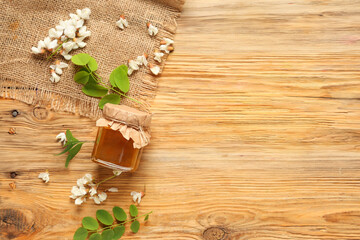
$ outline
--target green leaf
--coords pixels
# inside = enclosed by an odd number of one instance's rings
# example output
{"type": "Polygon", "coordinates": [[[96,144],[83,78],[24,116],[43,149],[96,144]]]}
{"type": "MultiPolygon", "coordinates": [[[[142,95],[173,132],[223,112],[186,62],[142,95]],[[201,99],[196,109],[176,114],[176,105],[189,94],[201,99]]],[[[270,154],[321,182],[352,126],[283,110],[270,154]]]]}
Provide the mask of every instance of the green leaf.
{"type": "Polygon", "coordinates": [[[102,240],[102,238],[100,234],[98,233],[94,233],[90,236],[89,240],[102,240]]]}
{"type": "Polygon", "coordinates": [[[81,71],[85,71],[89,73],[90,73],[92,72],[87,69],[89,68],[83,67],[82,67],[78,70],[81,71]]]}
{"type": "Polygon", "coordinates": [[[103,109],[103,108],[106,103],[119,104],[121,100],[121,99],[120,95],[116,94],[109,94],[105,96],[99,101],[99,108],[102,109],[103,109]]]}
{"type": "Polygon", "coordinates": [[[138,210],[136,206],[132,204],[131,206],[130,204],[129,212],[130,210],[130,214],[132,217],[136,217],[138,214],[138,210]]]}
{"type": "Polygon", "coordinates": [[[97,219],[102,223],[105,225],[112,225],[112,224],[114,220],[110,213],[108,211],[101,209],[99,210],[97,210],[96,215],[97,219]]]}
{"type": "Polygon", "coordinates": [[[87,63],[90,70],[92,71],[96,71],[98,69],[98,65],[96,61],[93,57],[90,57],[90,59],[88,63],[87,63]]]}
{"type": "Polygon", "coordinates": [[[127,219],[127,215],[123,209],[119,207],[115,206],[113,209],[113,213],[115,218],[119,221],[125,221],[127,219]]]}
{"type": "Polygon", "coordinates": [[[88,231],[85,228],[81,227],[77,229],[73,237],[73,240],[84,240],[86,239],[88,235],[88,231]]]}
{"type": "Polygon", "coordinates": [[[90,74],[86,71],[81,71],[77,72],[74,76],[74,81],[78,83],[83,85],[87,84],[87,83],[89,79],[90,74]]]}
{"type": "Polygon", "coordinates": [[[66,134],[67,144],[74,142],[79,142],[79,140],[74,137],[73,136],[71,131],[70,130],[66,130],[66,134]]]}
{"type": "Polygon", "coordinates": [[[114,231],[112,229],[108,229],[104,231],[103,231],[101,235],[103,240],[112,240],[114,235],[114,231]]]}
{"type": "Polygon", "coordinates": [[[93,97],[101,97],[107,94],[108,90],[108,89],[104,87],[97,84],[89,83],[82,88],[82,91],[87,95],[93,97]]]}
{"type": "Polygon", "coordinates": [[[89,230],[95,230],[99,228],[99,225],[97,220],[91,217],[84,217],[82,220],[83,227],[89,230]]]}
{"type": "Polygon", "coordinates": [[[69,153],[66,160],[65,167],[68,167],[69,162],[70,162],[80,150],[83,144],[84,143],[80,143],[78,144],[71,149],[70,148],[69,153]]]}
{"type": "Polygon", "coordinates": [[[140,227],[140,225],[139,221],[136,220],[131,224],[130,228],[133,233],[137,233],[140,227]]]}
{"type": "Polygon", "coordinates": [[[110,76],[109,80],[112,86],[115,87],[119,88],[122,92],[127,93],[129,90],[130,85],[127,73],[128,70],[126,65],[122,65],[113,70],[110,76]]]}
{"type": "Polygon", "coordinates": [[[149,214],[145,216],[144,221],[147,221],[149,218],[149,214]]]}
{"type": "Polygon", "coordinates": [[[80,53],[78,54],[77,54],[73,56],[72,56],[71,60],[75,65],[84,66],[88,63],[91,57],[91,56],[85,53],[80,53]]]}
{"type": "Polygon", "coordinates": [[[71,149],[76,143],[70,142],[69,144],[65,145],[67,147],[60,153],[55,155],[58,155],[56,156],[61,155],[65,153],[71,149]]]}
{"type": "Polygon", "coordinates": [[[113,240],[117,240],[121,238],[125,231],[125,226],[121,225],[122,226],[118,226],[113,229],[114,233],[113,240]]]}

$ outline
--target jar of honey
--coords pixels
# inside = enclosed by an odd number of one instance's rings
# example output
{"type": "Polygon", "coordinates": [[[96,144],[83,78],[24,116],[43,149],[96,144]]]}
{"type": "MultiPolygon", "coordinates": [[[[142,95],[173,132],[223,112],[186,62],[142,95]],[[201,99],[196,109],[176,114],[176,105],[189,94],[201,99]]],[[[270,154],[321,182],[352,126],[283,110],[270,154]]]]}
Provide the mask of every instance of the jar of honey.
{"type": "Polygon", "coordinates": [[[95,143],[92,154],[92,161],[93,161],[107,168],[124,172],[133,172],[138,168],[143,149],[150,141],[150,132],[151,114],[123,105],[118,105],[107,103],[103,109],[103,118],[98,119],[95,125],[99,127],[95,143]]]}

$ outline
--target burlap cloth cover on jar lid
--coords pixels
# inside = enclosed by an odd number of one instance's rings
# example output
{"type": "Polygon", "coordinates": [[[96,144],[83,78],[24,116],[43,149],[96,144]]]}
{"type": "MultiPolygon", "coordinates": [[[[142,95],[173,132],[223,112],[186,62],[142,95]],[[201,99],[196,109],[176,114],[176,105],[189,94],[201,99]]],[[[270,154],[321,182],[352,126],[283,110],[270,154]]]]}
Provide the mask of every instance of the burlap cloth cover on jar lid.
{"type": "Polygon", "coordinates": [[[98,119],[95,126],[102,127],[109,127],[115,131],[119,131],[123,136],[126,140],[132,139],[134,148],[140,148],[144,147],[150,143],[150,127],[152,115],[146,112],[140,111],[125,105],[116,105],[108,103],[104,105],[103,112],[103,118],[98,119]]]}
{"type": "MultiPolygon", "coordinates": [[[[179,16],[185,0],[7,0],[0,2],[0,97],[16,99],[33,105],[47,107],[56,111],[76,112],[83,116],[97,118],[101,116],[101,111],[98,107],[98,98],[88,97],[81,90],[82,86],[74,81],[75,67],[72,63],[60,57],[53,59],[58,59],[69,64],[69,68],[64,69],[60,82],[55,84],[50,82],[50,66],[54,61],[48,61],[43,57],[31,53],[31,47],[36,46],[39,40],[43,40],[48,34],[49,29],[54,27],[62,20],[68,20],[70,13],[75,13],[76,9],[91,8],[90,19],[85,21],[85,25],[91,32],[91,36],[85,40],[87,44],[85,48],[71,51],[72,55],[82,52],[86,52],[96,59],[99,65],[97,73],[107,82],[111,73],[119,65],[126,64],[129,59],[133,59],[145,53],[149,55],[148,61],[154,65],[158,64],[154,59],[154,51],[159,48],[161,40],[165,37],[173,39],[177,27],[176,20],[179,16]],[[130,25],[122,31],[115,25],[123,13],[130,25]],[[149,21],[160,30],[154,38],[148,34],[146,25],[149,21]]],[[[148,68],[142,67],[129,77],[130,83],[130,89],[128,95],[148,105],[150,100],[154,97],[157,84],[156,77],[152,75],[148,68]]],[[[141,109],[143,105],[139,105],[124,97],[121,103],[141,109]]],[[[159,67],[163,68],[167,55],[166,53],[159,67]]]]}

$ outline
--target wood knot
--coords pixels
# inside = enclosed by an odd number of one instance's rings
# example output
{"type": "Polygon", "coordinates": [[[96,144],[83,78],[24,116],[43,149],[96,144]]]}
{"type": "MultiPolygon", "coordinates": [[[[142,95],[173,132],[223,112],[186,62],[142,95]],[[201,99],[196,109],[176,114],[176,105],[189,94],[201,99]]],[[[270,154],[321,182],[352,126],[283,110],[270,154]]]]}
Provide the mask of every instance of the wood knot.
{"type": "Polygon", "coordinates": [[[49,114],[47,110],[45,108],[41,107],[36,107],[33,109],[33,113],[34,117],[38,119],[39,120],[43,120],[47,119],[47,118],[49,114]]]}
{"type": "Polygon", "coordinates": [[[15,238],[21,234],[30,230],[34,223],[34,219],[33,215],[30,211],[24,210],[23,211],[12,209],[0,209],[0,228],[1,230],[0,235],[0,239],[4,239],[5,237],[9,239],[15,238]]]}
{"type": "Polygon", "coordinates": [[[211,228],[207,228],[203,233],[203,238],[206,240],[220,240],[225,239],[226,233],[224,229],[217,227],[209,227],[211,228]]]}
{"type": "Polygon", "coordinates": [[[18,173],[14,171],[15,172],[10,172],[10,176],[11,178],[15,178],[18,174],[18,173]]]}

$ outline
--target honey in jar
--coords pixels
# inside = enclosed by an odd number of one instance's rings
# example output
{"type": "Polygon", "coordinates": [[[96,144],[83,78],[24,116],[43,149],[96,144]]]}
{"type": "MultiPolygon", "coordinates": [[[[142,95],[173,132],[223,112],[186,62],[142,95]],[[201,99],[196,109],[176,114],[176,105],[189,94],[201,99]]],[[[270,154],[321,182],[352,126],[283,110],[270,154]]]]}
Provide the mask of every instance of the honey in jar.
{"type": "Polygon", "coordinates": [[[105,167],[125,172],[133,172],[138,168],[142,152],[144,147],[149,144],[150,140],[149,128],[151,121],[151,114],[123,105],[116,105],[107,103],[104,107],[103,112],[103,117],[98,120],[96,124],[99,127],[92,155],[92,160],[97,163],[105,167]]]}

